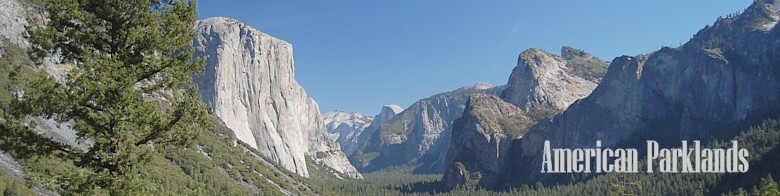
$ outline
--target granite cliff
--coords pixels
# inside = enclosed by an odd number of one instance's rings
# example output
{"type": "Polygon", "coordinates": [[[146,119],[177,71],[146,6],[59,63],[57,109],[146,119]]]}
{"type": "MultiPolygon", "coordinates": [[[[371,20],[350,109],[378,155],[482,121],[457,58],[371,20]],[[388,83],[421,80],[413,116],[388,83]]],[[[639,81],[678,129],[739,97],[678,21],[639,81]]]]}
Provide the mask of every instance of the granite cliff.
{"type": "Polygon", "coordinates": [[[562,47],[560,57],[540,49],[529,49],[524,51],[519,55],[518,64],[513,70],[507,83],[506,88],[500,95],[503,99],[527,111],[539,105],[548,106],[558,110],[563,110],[578,99],[584,98],[593,91],[606,70],[608,63],[601,60],[596,57],[581,50],[570,47],[562,47]]]}
{"type": "Polygon", "coordinates": [[[193,41],[195,48],[195,55],[206,59],[206,67],[204,75],[193,79],[198,85],[202,100],[211,106],[212,112],[225,122],[226,126],[233,130],[238,138],[285,168],[302,176],[309,177],[305,156],[308,156],[317,163],[325,165],[349,177],[361,178],[361,176],[350,164],[336,143],[328,137],[317,104],[295,80],[292,44],[271,36],[234,19],[216,17],[198,21],[195,26],[197,34],[193,41]]]}

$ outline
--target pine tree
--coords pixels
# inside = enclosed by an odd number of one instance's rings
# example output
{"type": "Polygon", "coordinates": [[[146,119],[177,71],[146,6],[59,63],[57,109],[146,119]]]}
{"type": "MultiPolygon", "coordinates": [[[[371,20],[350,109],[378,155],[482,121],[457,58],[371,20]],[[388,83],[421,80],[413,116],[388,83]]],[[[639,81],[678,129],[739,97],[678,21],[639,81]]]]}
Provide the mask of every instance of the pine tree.
{"type": "Polygon", "coordinates": [[[768,177],[762,179],[762,181],[760,185],[760,195],[765,195],[770,196],[768,195],[775,196],[780,195],[780,189],[778,189],[778,185],[776,181],[775,182],[771,175],[766,176],[768,177]]]}
{"type": "Polygon", "coordinates": [[[145,189],[138,168],[148,161],[155,145],[168,145],[187,146],[203,130],[210,126],[205,106],[201,103],[197,95],[197,87],[190,81],[191,75],[202,73],[203,63],[193,59],[191,39],[194,35],[193,25],[196,18],[196,6],[194,1],[184,0],[52,0],[46,2],[44,8],[48,14],[45,26],[29,29],[32,46],[31,56],[39,62],[45,57],[55,57],[62,63],[72,65],[64,80],[59,82],[48,76],[29,78],[20,78],[21,82],[31,84],[13,105],[12,115],[4,114],[0,124],[6,132],[1,139],[3,150],[11,150],[15,155],[22,156],[37,153],[46,153],[71,159],[81,169],[65,176],[53,177],[62,191],[75,193],[90,194],[98,190],[107,191],[112,195],[136,195],[145,189]],[[24,116],[44,116],[62,122],[73,122],[73,127],[80,139],[90,140],[94,143],[85,151],[52,141],[47,137],[35,134],[31,127],[21,123],[24,116]],[[19,150],[20,145],[29,150],[19,150]],[[18,141],[29,141],[25,145],[18,141]]]}

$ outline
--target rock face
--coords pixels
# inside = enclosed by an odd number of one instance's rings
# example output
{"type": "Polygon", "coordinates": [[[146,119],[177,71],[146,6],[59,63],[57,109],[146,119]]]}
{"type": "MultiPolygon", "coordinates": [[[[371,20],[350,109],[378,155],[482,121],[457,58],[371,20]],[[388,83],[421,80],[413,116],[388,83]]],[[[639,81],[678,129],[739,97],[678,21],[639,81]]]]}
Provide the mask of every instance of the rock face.
{"type": "MultiPolygon", "coordinates": [[[[4,29],[0,33],[0,37],[6,40],[12,44],[16,45],[22,48],[28,48],[30,44],[29,43],[24,36],[26,31],[25,26],[28,25],[26,18],[28,14],[26,10],[29,9],[24,4],[16,0],[8,0],[0,2],[0,28],[4,29]]],[[[0,47],[2,44],[0,42],[0,47]]]]}
{"type": "Polygon", "coordinates": [[[608,63],[580,50],[569,47],[562,47],[561,56],[554,55],[540,49],[528,49],[520,54],[517,65],[512,72],[505,89],[502,93],[501,97],[527,111],[538,105],[545,105],[560,110],[564,109],[578,99],[583,98],[591,93],[598,83],[606,70],[608,63]]]}
{"type": "MultiPolygon", "coordinates": [[[[443,168],[444,157],[449,146],[449,139],[453,121],[462,114],[469,96],[475,92],[486,92],[495,94],[504,87],[493,87],[486,83],[479,83],[474,85],[458,89],[454,91],[438,94],[421,100],[413,104],[386,123],[381,124],[372,134],[362,134],[367,136],[360,144],[354,154],[350,155],[350,161],[362,172],[368,172],[380,170],[392,166],[409,164],[416,166],[415,172],[421,173],[442,172],[443,168]]],[[[375,122],[380,119],[375,118],[375,122]]]]}
{"type": "Polygon", "coordinates": [[[506,165],[508,159],[506,154],[510,149],[513,139],[520,137],[531,123],[531,121],[520,108],[504,101],[497,96],[476,93],[471,95],[462,116],[454,122],[453,126],[451,143],[446,158],[446,166],[443,180],[448,188],[453,188],[460,185],[467,185],[473,183],[479,183],[483,186],[492,186],[497,178],[506,167],[512,165],[506,165]]]}
{"type": "Polygon", "coordinates": [[[373,122],[373,117],[364,116],[360,113],[352,112],[347,112],[335,110],[327,113],[323,116],[325,124],[331,138],[339,144],[343,152],[348,155],[355,151],[357,145],[357,137],[373,122]]]}
{"type": "MultiPolygon", "coordinates": [[[[26,50],[31,46],[26,37],[26,26],[43,25],[47,19],[45,14],[40,5],[36,5],[37,2],[32,2],[28,0],[5,0],[0,3],[0,29],[4,29],[0,33],[0,58],[5,57],[5,51],[10,47],[18,47],[26,50]],[[32,23],[27,19],[34,19],[32,23]],[[8,44],[13,46],[6,46],[8,44]]],[[[70,64],[65,64],[52,57],[45,57],[35,68],[45,71],[57,81],[63,84],[66,73],[72,68],[70,64]]]]}
{"type": "Polygon", "coordinates": [[[581,50],[563,46],[560,57],[539,49],[529,49],[521,53],[518,61],[500,98],[495,96],[476,94],[472,95],[462,116],[455,121],[450,143],[459,145],[450,145],[446,158],[443,182],[449,188],[465,185],[469,186],[494,187],[500,186],[505,177],[503,172],[513,167],[511,151],[516,140],[520,140],[532,125],[549,117],[565,109],[572,103],[587,96],[593,91],[605,72],[607,63],[581,50]]]}
{"type": "Polygon", "coordinates": [[[338,145],[328,137],[316,103],[295,80],[293,54],[291,44],[261,32],[234,19],[217,17],[206,19],[196,22],[197,34],[193,41],[195,48],[195,55],[206,58],[206,69],[203,75],[194,79],[198,85],[202,100],[211,106],[214,114],[224,121],[227,127],[233,130],[238,138],[286,168],[302,176],[309,177],[304,156],[310,156],[316,162],[330,167],[351,177],[360,178],[361,176],[349,163],[343,153],[338,149],[338,145]]]}
{"type": "Polygon", "coordinates": [[[509,154],[513,167],[502,171],[506,176],[531,181],[560,181],[553,175],[544,175],[540,173],[543,143],[546,139],[557,148],[593,147],[596,140],[601,140],[604,146],[618,145],[622,148],[639,148],[642,153],[644,141],[653,139],[667,146],[679,145],[679,140],[703,140],[731,138],[739,131],[764,119],[780,116],[780,66],[780,28],[775,27],[780,6],[779,1],[755,1],[745,12],[734,17],[721,19],[699,31],[689,42],[678,48],[665,47],[648,55],[630,57],[625,55],[614,59],[602,81],[589,97],[574,103],[566,110],[549,121],[544,121],[535,125],[520,139],[513,142],[509,154]]]}

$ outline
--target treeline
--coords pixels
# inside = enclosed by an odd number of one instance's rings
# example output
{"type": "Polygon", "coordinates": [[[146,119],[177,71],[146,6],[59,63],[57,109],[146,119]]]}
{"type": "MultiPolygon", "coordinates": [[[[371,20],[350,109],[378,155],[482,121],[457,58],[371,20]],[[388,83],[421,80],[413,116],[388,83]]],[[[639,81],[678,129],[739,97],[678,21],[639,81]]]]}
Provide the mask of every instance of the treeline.
{"type": "MultiPolygon", "coordinates": [[[[337,180],[315,169],[309,169],[313,172],[312,183],[322,187],[326,193],[331,193],[337,195],[614,195],[778,195],[778,182],[774,179],[780,176],[780,166],[774,162],[780,159],[780,119],[769,119],[760,124],[745,131],[733,138],[738,141],[741,148],[747,149],[750,153],[748,160],[750,164],[750,170],[746,173],[702,173],[698,174],[662,173],[621,174],[613,173],[587,177],[572,175],[573,182],[564,184],[550,185],[545,185],[541,183],[529,184],[516,184],[507,190],[499,191],[487,190],[471,187],[465,187],[453,190],[443,190],[440,181],[441,175],[414,175],[410,166],[393,168],[374,173],[364,174],[365,180],[337,180]]],[[[711,148],[729,148],[729,141],[712,141],[707,146],[711,148]]]]}

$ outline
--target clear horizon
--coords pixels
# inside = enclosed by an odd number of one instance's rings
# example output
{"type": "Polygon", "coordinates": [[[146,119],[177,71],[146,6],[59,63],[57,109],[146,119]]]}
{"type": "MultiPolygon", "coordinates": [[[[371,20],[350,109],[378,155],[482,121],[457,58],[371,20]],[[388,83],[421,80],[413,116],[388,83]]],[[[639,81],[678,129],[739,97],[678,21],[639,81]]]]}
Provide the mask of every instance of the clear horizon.
{"type": "Polygon", "coordinates": [[[675,47],[686,42],[700,29],[713,23],[718,17],[742,11],[753,1],[610,1],[588,2],[575,1],[535,2],[502,1],[480,2],[458,1],[408,1],[380,2],[348,1],[307,2],[274,0],[261,2],[245,0],[225,1],[199,0],[199,19],[218,16],[235,18],[273,36],[293,43],[297,80],[318,103],[323,113],[333,110],[359,112],[369,116],[376,115],[384,104],[396,104],[406,108],[417,100],[479,82],[487,82],[495,86],[505,84],[516,63],[519,53],[529,48],[539,48],[558,55],[563,45],[581,49],[607,61],[622,55],[634,55],[652,52],[664,46],[675,47]]]}

